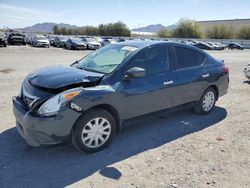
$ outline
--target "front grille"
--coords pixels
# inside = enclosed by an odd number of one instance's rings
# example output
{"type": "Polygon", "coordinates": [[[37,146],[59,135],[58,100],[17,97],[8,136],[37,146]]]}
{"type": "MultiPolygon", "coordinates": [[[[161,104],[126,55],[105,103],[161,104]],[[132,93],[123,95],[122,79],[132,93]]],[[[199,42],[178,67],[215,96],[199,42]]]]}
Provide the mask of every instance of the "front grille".
{"type": "Polygon", "coordinates": [[[38,99],[37,97],[29,95],[24,89],[23,87],[21,95],[21,99],[23,103],[27,109],[31,109],[34,104],[38,99]]]}
{"type": "Polygon", "coordinates": [[[32,103],[35,99],[32,99],[27,97],[23,95],[22,97],[23,103],[24,103],[26,107],[30,108],[32,103]]]}

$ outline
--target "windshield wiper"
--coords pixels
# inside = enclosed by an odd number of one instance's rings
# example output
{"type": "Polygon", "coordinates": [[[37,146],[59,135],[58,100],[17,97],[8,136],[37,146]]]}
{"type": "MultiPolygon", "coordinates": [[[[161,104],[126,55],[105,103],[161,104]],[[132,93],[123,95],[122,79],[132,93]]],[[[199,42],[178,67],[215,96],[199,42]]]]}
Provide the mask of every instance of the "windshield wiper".
{"type": "Polygon", "coordinates": [[[106,72],[96,71],[98,70],[82,67],[84,68],[80,67],[76,67],[83,70],[97,73],[106,74],[108,74],[106,72]]]}

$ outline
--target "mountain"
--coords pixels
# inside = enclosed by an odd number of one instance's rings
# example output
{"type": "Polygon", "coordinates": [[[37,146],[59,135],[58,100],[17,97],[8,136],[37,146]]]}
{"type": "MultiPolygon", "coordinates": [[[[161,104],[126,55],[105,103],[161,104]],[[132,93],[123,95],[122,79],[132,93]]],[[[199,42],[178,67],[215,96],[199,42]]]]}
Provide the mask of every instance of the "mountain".
{"type": "MultiPolygon", "coordinates": [[[[78,27],[79,26],[73,25],[62,23],[56,24],[58,23],[47,22],[49,23],[39,23],[32,26],[27,27],[23,28],[18,28],[13,30],[15,30],[23,32],[28,32],[45,33],[52,33],[53,31],[53,27],[56,25],[58,25],[58,27],[62,27],[74,29],[78,27]]],[[[169,29],[171,30],[176,28],[176,25],[165,26],[161,24],[157,24],[153,25],[149,25],[144,27],[132,29],[131,31],[134,32],[143,32],[152,33],[156,33],[161,29],[169,29]]]]}
{"type": "Polygon", "coordinates": [[[132,31],[137,32],[147,32],[156,33],[161,29],[169,29],[171,30],[176,28],[176,25],[165,26],[161,24],[157,24],[153,25],[149,25],[145,27],[138,28],[132,29],[132,31]]]}
{"type": "Polygon", "coordinates": [[[53,27],[56,25],[58,25],[58,27],[72,28],[72,29],[77,28],[77,26],[63,23],[58,24],[56,23],[39,23],[32,26],[23,28],[14,29],[22,32],[29,32],[46,33],[52,33],[53,31],[53,27]]]}

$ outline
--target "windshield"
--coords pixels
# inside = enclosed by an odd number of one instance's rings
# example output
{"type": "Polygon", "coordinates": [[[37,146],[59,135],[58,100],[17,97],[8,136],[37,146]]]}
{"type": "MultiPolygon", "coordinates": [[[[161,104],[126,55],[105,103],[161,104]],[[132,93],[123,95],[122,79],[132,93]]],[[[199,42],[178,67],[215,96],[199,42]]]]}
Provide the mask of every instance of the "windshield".
{"type": "Polygon", "coordinates": [[[78,38],[72,38],[71,41],[75,43],[82,43],[82,40],[78,38]]]}
{"type": "Polygon", "coordinates": [[[95,42],[95,39],[91,38],[86,38],[86,41],[89,42],[95,42]]]}
{"type": "Polygon", "coordinates": [[[22,34],[16,33],[12,33],[12,36],[24,36],[22,34]]]}
{"type": "Polygon", "coordinates": [[[67,40],[67,38],[60,36],[57,38],[60,40],[67,40]]]}
{"type": "Polygon", "coordinates": [[[84,58],[79,61],[76,65],[76,68],[83,69],[89,71],[102,73],[107,74],[113,71],[117,66],[123,62],[123,60],[133,53],[138,49],[137,47],[122,45],[114,45],[110,46],[104,47],[90,54],[84,58]]]}
{"type": "Polygon", "coordinates": [[[47,38],[43,37],[37,37],[37,40],[47,40],[47,38]]]}

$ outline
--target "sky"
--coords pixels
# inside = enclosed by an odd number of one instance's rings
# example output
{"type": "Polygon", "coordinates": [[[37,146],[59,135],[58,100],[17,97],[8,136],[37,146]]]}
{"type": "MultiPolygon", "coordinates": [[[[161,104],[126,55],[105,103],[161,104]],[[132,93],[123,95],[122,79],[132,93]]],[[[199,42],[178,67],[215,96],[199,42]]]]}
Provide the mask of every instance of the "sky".
{"type": "Polygon", "coordinates": [[[47,22],[64,23],[80,26],[88,25],[92,25],[96,26],[102,23],[107,23],[121,21],[128,25],[129,29],[146,26],[152,24],[162,24],[166,26],[176,24],[180,18],[187,18],[199,21],[208,20],[235,19],[250,18],[250,0],[0,0],[0,28],[8,27],[11,28],[19,28],[33,25],[39,23],[47,22]]]}

